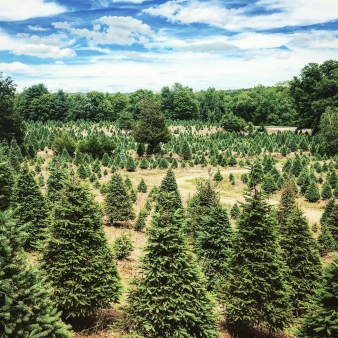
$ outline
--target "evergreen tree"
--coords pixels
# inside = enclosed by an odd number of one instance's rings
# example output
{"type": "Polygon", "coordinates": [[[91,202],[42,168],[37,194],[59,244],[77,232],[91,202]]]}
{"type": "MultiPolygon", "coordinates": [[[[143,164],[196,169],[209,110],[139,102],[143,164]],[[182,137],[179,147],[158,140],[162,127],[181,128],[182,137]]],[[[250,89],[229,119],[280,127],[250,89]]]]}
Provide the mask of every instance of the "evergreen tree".
{"type": "Polygon", "coordinates": [[[301,314],[304,307],[309,302],[311,297],[314,293],[318,281],[321,276],[321,262],[317,244],[312,234],[307,220],[304,216],[301,210],[298,208],[295,210],[289,210],[290,215],[286,219],[287,223],[280,241],[280,244],[283,251],[284,259],[288,268],[287,276],[288,282],[291,287],[291,302],[294,310],[297,317],[301,314]]]}
{"type": "Polygon", "coordinates": [[[102,158],[101,163],[103,166],[108,167],[110,163],[110,158],[108,154],[106,153],[104,153],[102,158]]]}
{"type": "Polygon", "coordinates": [[[324,275],[320,285],[312,302],[310,302],[304,320],[304,326],[301,327],[297,335],[298,338],[331,338],[338,337],[338,261],[338,257],[334,256],[333,261],[326,266],[324,270],[324,275]]]}
{"type": "Polygon", "coordinates": [[[47,272],[54,291],[53,297],[58,307],[66,317],[84,317],[101,309],[109,308],[112,302],[117,302],[121,293],[121,286],[117,268],[113,260],[113,256],[106,239],[102,223],[102,216],[99,205],[95,201],[87,186],[82,186],[78,180],[73,179],[66,182],[59,201],[55,205],[50,232],[43,248],[42,266],[47,272]]]}
{"type": "Polygon", "coordinates": [[[335,201],[334,199],[330,199],[325,206],[325,208],[320,220],[320,224],[323,225],[327,224],[327,221],[330,216],[334,206],[335,206],[335,201]]]}
{"type": "Polygon", "coordinates": [[[191,160],[192,156],[191,150],[189,146],[188,142],[185,138],[182,145],[181,153],[184,160],[187,160],[185,161],[191,160]]]}
{"type": "Polygon", "coordinates": [[[300,158],[298,154],[296,154],[296,156],[292,164],[292,166],[291,170],[292,174],[296,177],[298,177],[301,171],[302,171],[302,167],[300,158]]]}
{"type": "Polygon", "coordinates": [[[135,223],[134,228],[137,231],[141,231],[145,228],[146,224],[145,220],[147,215],[147,214],[146,210],[142,209],[141,209],[135,223]]]}
{"type": "Polygon", "coordinates": [[[77,170],[77,174],[79,178],[84,179],[88,178],[87,177],[87,172],[83,164],[80,164],[80,165],[77,170]]]}
{"type": "Polygon", "coordinates": [[[30,171],[27,164],[25,164],[20,173],[13,192],[12,201],[12,206],[16,213],[18,227],[19,226],[27,225],[26,230],[28,235],[25,244],[25,248],[34,248],[39,240],[43,239],[45,231],[48,225],[49,212],[45,198],[42,194],[40,189],[35,179],[32,171],[30,171]]]}
{"type": "Polygon", "coordinates": [[[128,176],[126,177],[124,182],[128,189],[132,189],[133,187],[132,183],[129,177],[128,176]]]}
{"type": "Polygon", "coordinates": [[[212,208],[208,215],[204,216],[201,221],[200,228],[201,229],[198,233],[196,252],[204,273],[207,278],[208,282],[207,284],[208,288],[214,288],[221,278],[225,279],[227,270],[227,261],[229,257],[229,250],[231,247],[233,232],[226,209],[219,204],[218,204],[212,208]]]}
{"type": "Polygon", "coordinates": [[[313,181],[311,181],[309,186],[305,193],[305,197],[308,201],[313,203],[318,201],[320,198],[320,193],[317,184],[313,181]]]}
{"type": "Polygon", "coordinates": [[[338,182],[338,177],[335,170],[333,169],[329,171],[330,175],[327,178],[333,190],[334,189],[335,189],[338,182]]]}
{"type": "Polygon", "coordinates": [[[143,156],[145,152],[145,148],[143,143],[138,143],[137,150],[137,154],[140,158],[141,157],[143,156]]]}
{"type": "Polygon", "coordinates": [[[333,238],[336,244],[337,249],[338,247],[338,205],[336,204],[335,204],[330,215],[327,220],[327,225],[328,229],[332,235],[333,238]]]}
{"type": "Polygon", "coordinates": [[[324,256],[331,252],[335,251],[337,248],[336,244],[333,237],[331,233],[326,225],[322,225],[321,232],[317,239],[319,251],[322,257],[323,256],[324,256]]]}
{"type": "Polygon", "coordinates": [[[219,170],[220,169],[218,169],[213,178],[213,180],[217,182],[221,182],[223,179],[223,177],[219,170]]]}
{"type": "Polygon", "coordinates": [[[229,166],[233,166],[237,165],[237,161],[234,155],[231,155],[230,160],[229,158],[228,164],[229,166]]]}
{"type": "Polygon", "coordinates": [[[174,173],[171,168],[169,168],[166,174],[161,183],[159,190],[159,194],[158,196],[156,209],[157,211],[160,207],[162,208],[169,209],[168,203],[172,203],[173,204],[169,207],[174,211],[177,209],[183,209],[181,197],[179,193],[174,173]],[[172,193],[175,197],[174,199],[168,199],[167,196],[168,193],[172,193]]]}
{"type": "Polygon", "coordinates": [[[273,176],[269,173],[267,173],[264,177],[262,184],[262,188],[265,193],[270,194],[274,193],[277,189],[278,191],[278,185],[277,187],[276,181],[273,176]]]}
{"type": "Polygon", "coordinates": [[[249,179],[248,184],[249,188],[251,188],[255,186],[255,184],[261,183],[263,179],[263,175],[264,175],[262,166],[259,160],[255,160],[253,164],[251,165],[249,175],[249,179]]]}
{"type": "Polygon", "coordinates": [[[232,253],[229,263],[230,274],[225,285],[225,298],[227,310],[227,322],[237,331],[245,328],[256,327],[265,328],[270,332],[280,331],[290,322],[289,291],[284,277],[286,269],[282,260],[282,252],[278,243],[278,238],[275,231],[276,225],[270,207],[263,198],[261,193],[254,188],[251,194],[246,196],[246,202],[242,206],[242,211],[237,221],[237,232],[234,240],[232,253]]]}
{"type": "MultiPolygon", "coordinates": [[[[159,208],[160,213],[155,214],[152,222],[152,226],[149,230],[149,239],[145,250],[146,254],[141,263],[142,277],[137,278],[135,287],[131,290],[128,299],[128,321],[132,323],[132,328],[144,337],[181,338],[212,338],[218,336],[216,328],[216,318],[213,311],[213,303],[210,299],[204,286],[204,279],[194,256],[190,251],[182,231],[184,220],[182,214],[182,209],[174,211],[170,209],[159,208]]],[[[170,192],[167,197],[172,199],[169,207],[176,203],[176,195],[170,192]]]]}
{"type": "Polygon", "coordinates": [[[136,168],[136,166],[135,162],[131,156],[128,156],[126,163],[126,170],[129,172],[134,172],[136,168]]]}
{"type": "Polygon", "coordinates": [[[149,168],[149,164],[148,160],[144,157],[143,157],[140,162],[140,166],[139,164],[140,169],[147,169],[149,168]]]}
{"type": "Polygon", "coordinates": [[[11,166],[7,163],[9,162],[3,160],[0,155],[0,211],[3,211],[9,208],[11,198],[12,194],[12,190],[14,183],[14,179],[11,166]]]}
{"type": "Polygon", "coordinates": [[[47,199],[52,203],[54,203],[60,199],[60,192],[62,189],[64,185],[65,180],[68,178],[68,171],[67,171],[62,167],[62,163],[58,161],[50,168],[50,174],[47,180],[47,199]]]}
{"type": "Polygon", "coordinates": [[[8,338],[44,337],[57,338],[69,338],[73,336],[68,330],[69,328],[61,321],[59,312],[55,309],[55,305],[51,300],[51,288],[40,271],[32,267],[28,267],[27,261],[23,249],[23,245],[26,235],[24,231],[24,227],[18,225],[14,219],[10,211],[0,212],[0,318],[0,336],[8,338]]]}
{"type": "Polygon", "coordinates": [[[108,191],[105,196],[105,211],[107,216],[110,223],[113,223],[117,221],[126,221],[135,219],[135,215],[132,204],[132,201],[127,191],[127,187],[126,187],[120,174],[114,173],[111,177],[111,179],[107,186],[108,191]]]}
{"type": "Polygon", "coordinates": [[[240,209],[237,203],[235,203],[231,209],[230,212],[230,216],[235,219],[239,216],[240,212],[240,209]]]}
{"type": "Polygon", "coordinates": [[[327,182],[325,182],[322,189],[321,195],[322,199],[330,199],[332,196],[332,190],[330,184],[327,182]]]}
{"type": "Polygon", "coordinates": [[[138,183],[137,191],[139,192],[146,193],[147,191],[147,186],[143,178],[141,178],[141,180],[139,184],[138,183]]]}
{"type": "Polygon", "coordinates": [[[333,192],[334,197],[337,198],[338,198],[338,184],[337,184],[333,192]]]}

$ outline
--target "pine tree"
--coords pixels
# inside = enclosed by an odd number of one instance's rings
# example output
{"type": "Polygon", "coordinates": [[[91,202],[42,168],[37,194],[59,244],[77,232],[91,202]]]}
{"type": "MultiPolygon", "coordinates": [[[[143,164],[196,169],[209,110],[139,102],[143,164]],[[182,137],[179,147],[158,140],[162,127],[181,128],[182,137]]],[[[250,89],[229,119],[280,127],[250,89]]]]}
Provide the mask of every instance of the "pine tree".
{"type": "Polygon", "coordinates": [[[229,167],[230,166],[234,166],[237,165],[237,161],[235,157],[232,155],[231,156],[228,162],[229,167]]]}
{"type": "Polygon", "coordinates": [[[12,206],[16,214],[18,227],[19,226],[27,225],[26,231],[28,235],[25,244],[25,248],[34,248],[39,240],[43,239],[45,231],[48,225],[49,212],[45,198],[42,194],[40,189],[35,179],[32,171],[30,171],[27,164],[25,164],[22,169],[18,177],[18,179],[14,188],[12,198],[12,206]]]}
{"type": "Polygon", "coordinates": [[[87,186],[82,186],[78,180],[73,178],[66,182],[59,201],[55,205],[50,232],[43,248],[42,266],[48,275],[54,291],[53,298],[65,317],[84,317],[101,309],[109,308],[112,302],[117,302],[121,293],[121,286],[117,268],[113,260],[113,256],[106,239],[102,223],[102,216],[99,205],[95,201],[87,186]]]}
{"type": "Polygon", "coordinates": [[[198,258],[202,266],[202,270],[207,278],[208,282],[207,285],[209,289],[213,289],[221,278],[225,279],[227,270],[227,261],[229,257],[229,250],[231,247],[233,232],[228,215],[227,210],[219,204],[211,208],[208,215],[204,216],[201,221],[200,228],[201,229],[198,233],[196,248],[198,258]]]}
{"type": "Polygon", "coordinates": [[[262,188],[265,193],[270,194],[274,193],[278,188],[276,182],[276,181],[273,176],[269,173],[267,173],[264,177],[262,184],[262,188]]]}
{"type": "Polygon", "coordinates": [[[313,181],[311,181],[309,186],[305,193],[304,197],[310,202],[312,203],[317,202],[320,198],[320,193],[317,184],[313,181]]]}
{"type": "Polygon", "coordinates": [[[281,331],[290,322],[289,292],[284,275],[286,269],[282,260],[282,252],[278,243],[278,238],[275,231],[276,223],[271,212],[270,207],[263,198],[261,193],[254,188],[250,195],[246,195],[246,202],[242,206],[242,211],[237,221],[237,232],[234,240],[232,253],[229,263],[230,274],[225,285],[225,298],[227,310],[227,322],[237,331],[246,328],[256,327],[265,328],[271,332],[281,331]]]}
{"type": "Polygon", "coordinates": [[[335,201],[334,199],[330,199],[325,206],[325,208],[320,220],[320,224],[323,225],[327,224],[327,221],[330,216],[334,206],[335,206],[335,201]]]}
{"type": "Polygon", "coordinates": [[[142,209],[141,209],[137,218],[135,222],[134,229],[137,231],[141,231],[145,228],[146,224],[145,220],[147,215],[147,214],[146,210],[142,209]]]}
{"type": "Polygon", "coordinates": [[[329,171],[330,175],[327,179],[328,179],[330,184],[333,190],[334,189],[335,189],[338,182],[338,177],[335,170],[333,169],[329,171]]]}
{"type": "Polygon", "coordinates": [[[69,332],[69,328],[61,321],[59,312],[55,309],[55,305],[51,300],[52,291],[43,274],[35,268],[29,267],[23,249],[23,245],[26,236],[24,227],[18,225],[14,219],[10,210],[5,212],[0,212],[0,311],[0,336],[8,338],[42,337],[61,338],[71,338],[73,335],[69,332]]]}
{"type": "Polygon", "coordinates": [[[126,164],[126,170],[129,172],[134,172],[136,168],[136,166],[135,162],[131,156],[128,156],[126,164]]]}
{"type": "Polygon", "coordinates": [[[84,179],[88,178],[87,177],[87,171],[85,169],[84,165],[82,164],[81,163],[77,170],[77,174],[79,178],[84,179]]]}
{"type": "Polygon", "coordinates": [[[292,164],[292,166],[291,170],[292,174],[296,177],[298,177],[301,171],[302,171],[302,167],[300,158],[298,154],[296,154],[296,156],[292,164]]]}
{"type": "Polygon", "coordinates": [[[11,166],[7,163],[9,162],[3,160],[0,155],[0,211],[3,211],[9,208],[10,203],[12,194],[12,190],[14,183],[14,179],[11,166]]]}
{"type": "MultiPolygon", "coordinates": [[[[145,249],[146,254],[141,263],[142,276],[137,279],[128,297],[128,321],[132,323],[131,328],[144,337],[179,338],[212,338],[218,336],[216,328],[216,318],[213,311],[213,303],[210,299],[204,286],[204,279],[194,256],[190,251],[182,230],[184,221],[181,209],[174,211],[160,208],[160,213],[155,214],[152,222],[152,226],[149,230],[149,236],[148,243],[145,249]]],[[[171,206],[176,203],[176,195],[170,192],[168,197],[173,201],[167,205],[171,206]]]]}
{"type": "Polygon", "coordinates": [[[181,197],[179,193],[174,173],[171,168],[169,168],[166,174],[161,183],[159,190],[159,194],[158,196],[156,209],[157,211],[160,207],[163,208],[168,209],[168,203],[173,203],[170,208],[174,211],[177,209],[179,209],[183,208],[181,197]],[[168,193],[172,193],[175,197],[175,199],[167,199],[166,193],[167,195],[168,193]]]}
{"type": "Polygon", "coordinates": [[[139,164],[140,169],[147,169],[149,168],[149,164],[148,160],[144,157],[143,157],[140,162],[140,166],[139,164]]]}
{"type": "Polygon", "coordinates": [[[337,249],[338,247],[338,205],[336,204],[335,204],[330,215],[327,220],[327,226],[336,244],[337,249]]]}
{"type": "Polygon", "coordinates": [[[326,225],[323,225],[321,229],[321,233],[319,235],[317,240],[318,244],[319,251],[321,255],[321,256],[325,256],[330,252],[336,251],[337,247],[333,237],[331,233],[326,225]]]}
{"type": "Polygon", "coordinates": [[[321,262],[317,244],[312,234],[307,220],[304,216],[301,210],[298,208],[295,210],[289,210],[289,215],[286,220],[287,224],[284,230],[280,243],[283,253],[284,259],[288,268],[287,275],[288,282],[291,287],[291,302],[294,310],[297,317],[301,314],[304,307],[310,300],[311,297],[314,293],[318,281],[321,276],[321,262]]]}
{"type": "Polygon", "coordinates": [[[237,203],[235,203],[231,209],[230,212],[230,216],[234,219],[235,219],[239,216],[240,212],[240,209],[237,203]]]}
{"type": "Polygon", "coordinates": [[[106,153],[104,153],[101,161],[102,166],[108,167],[110,163],[110,158],[108,154],[106,153]]]}
{"type": "Polygon", "coordinates": [[[213,180],[217,182],[221,182],[223,179],[223,177],[219,170],[220,169],[218,169],[213,178],[213,180]]]}
{"type": "Polygon", "coordinates": [[[105,196],[105,212],[108,219],[111,224],[117,221],[126,221],[135,219],[135,215],[132,204],[132,201],[127,191],[127,187],[126,187],[120,174],[114,173],[111,177],[111,179],[107,186],[108,190],[107,194],[105,196]]]}
{"type": "Polygon", "coordinates": [[[332,196],[332,190],[330,184],[327,182],[325,182],[322,189],[321,195],[322,199],[330,199],[332,196]]]}
{"type": "Polygon", "coordinates": [[[137,154],[140,158],[141,157],[143,156],[145,152],[145,148],[143,143],[139,143],[137,147],[137,154]]]}
{"type": "Polygon", "coordinates": [[[297,336],[299,338],[331,338],[338,337],[338,311],[337,313],[338,305],[338,257],[334,256],[333,261],[326,266],[324,270],[324,275],[320,285],[312,302],[310,302],[304,320],[304,326],[299,329],[297,336]]]}
{"type": "Polygon", "coordinates": [[[138,193],[139,192],[146,193],[147,191],[147,186],[143,178],[141,178],[141,180],[137,188],[138,193]]]}
{"type": "Polygon", "coordinates": [[[187,140],[185,138],[182,145],[181,153],[183,158],[183,159],[187,161],[191,159],[192,157],[191,149],[190,148],[187,140]]]}
{"type": "Polygon", "coordinates": [[[67,171],[62,167],[62,163],[60,162],[56,162],[50,169],[50,175],[47,180],[47,198],[49,202],[54,203],[60,199],[60,192],[62,189],[64,185],[65,180],[68,178],[68,171],[67,171]]]}

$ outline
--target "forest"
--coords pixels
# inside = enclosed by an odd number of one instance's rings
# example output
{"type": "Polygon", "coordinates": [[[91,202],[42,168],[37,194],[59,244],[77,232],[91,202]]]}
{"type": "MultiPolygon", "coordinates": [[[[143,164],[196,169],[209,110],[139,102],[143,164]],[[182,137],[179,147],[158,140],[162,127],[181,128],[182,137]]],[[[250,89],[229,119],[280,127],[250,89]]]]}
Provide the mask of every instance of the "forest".
{"type": "Polygon", "coordinates": [[[43,84],[36,84],[17,93],[14,80],[0,76],[0,337],[12,338],[41,337],[66,338],[100,337],[209,338],[264,337],[287,338],[338,338],[338,62],[329,59],[322,64],[308,63],[293,80],[270,87],[259,86],[238,90],[217,90],[213,88],[198,92],[177,83],[156,93],[142,88],[132,93],[67,93],[62,90],[51,94],[43,84]]]}

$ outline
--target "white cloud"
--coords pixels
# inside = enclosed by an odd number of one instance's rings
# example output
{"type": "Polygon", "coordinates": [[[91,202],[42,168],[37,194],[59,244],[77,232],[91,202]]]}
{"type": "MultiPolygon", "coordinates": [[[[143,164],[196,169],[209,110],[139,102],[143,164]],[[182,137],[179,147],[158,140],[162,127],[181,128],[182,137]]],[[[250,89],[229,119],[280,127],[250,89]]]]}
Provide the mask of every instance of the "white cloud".
{"type": "Polygon", "coordinates": [[[196,23],[205,23],[212,26],[216,26],[235,31],[240,31],[244,29],[257,29],[262,30],[290,26],[309,25],[326,22],[338,19],[338,7],[336,2],[332,0],[324,0],[320,1],[316,0],[261,0],[254,4],[248,4],[247,6],[235,9],[226,9],[221,3],[216,0],[209,2],[200,2],[196,0],[189,0],[176,2],[170,1],[160,5],[151,7],[142,11],[153,16],[162,16],[173,22],[185,24],[196,23]],[[269,14],[262,14],[252,15],[250,11],[256,8],[258,5],[268,10],[277,10],[280,12],[269,14]]]}
{"type": "Polygon", "coordinates": [[[283,52],[276,55],[277,59],[289,59],[291,57],[290,54],[290,53],[283,52]]]}
{"type": "Polygon", "coordinates": [[[25,40],[28,42],[34,44],[43,44],[55,46],[63,46],[71,44],[75,41],[73,40],[69,40],[68,36],[64,34],[50,34],[52,35],[42,37],[35,35],[31,36],[25,40]]]}
{"type": "Polygon", "coordinates": [[[63,65],[65,63],[63,61],[59,60],[54,62],[56,63],[55,64],[59,65],[63,65]]]}
{"type": "Polygon", "coordinates": [[[29,25],[27,26],[30,30],[35,31],[46,31],[50,29],[48,28],[44,28],[37,25],[35,26],[29,25]]]}
{"type": "Polygon", "coordinates": [[[7,21],[25,20],[30,18],[39,17],[45,17],[59,14],[65,12],[66,8],[53,2],[41,0],[14,0],[6,1],[2,0],[0,3],[0,20],[7,21]]]}
{"type": "Polygon", "coordinates": [[[6,63],[2,63],[4,62],[0,63],[0,70],[5,72],[22,73],[28,73],[33,71],[33,69],[29,66],[20,62],[6,63]]]}
{"type": "Polygon", "coordinates": [[[100,44],[103,45],[109,44],[130,45],[137,42],[142,43],[146,42],[148,38],[144,37],[154,33],[148,25],[143,23],[141,20],[135,19],[129,16],[128,17],[116,16],[104,16],[94,21],[94,30],[90,30],[86,28],[74,28],[67,22],[56,22],[51,24],[56,28],[64,28],[72,34],[82,37],[84,37],[94,45],[100,44]]]}
{"type": "Polygon", "coordinates": [[[77,55],[75,51],[69,48],[60,49],[59,47],[42,44],[25,44],[17,46],[13,49],[13,53],[17,55],[27,55],[34,56],[42,58],[55,58],[74,57],[77,55]]]}

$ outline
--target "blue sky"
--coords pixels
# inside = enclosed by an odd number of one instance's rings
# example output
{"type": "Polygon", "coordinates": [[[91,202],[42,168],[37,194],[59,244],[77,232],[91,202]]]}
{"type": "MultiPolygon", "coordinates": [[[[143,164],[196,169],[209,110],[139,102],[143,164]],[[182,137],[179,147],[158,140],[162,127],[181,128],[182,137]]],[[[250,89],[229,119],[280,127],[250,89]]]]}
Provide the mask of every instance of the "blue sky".
{"type": "Polygon", "coordinates": [[[61,88],[70,92],[95,90],[113,92],[130,92],[140,88],[153,89],[156,93],[164,86],[178,82],[198,90],[214,87],[218,89],[247,88],[259,84],[270,85],[287,80],[298,74],[303,66],[310,62],[320,63],[329,59],[338,59],[338,0],[254,0],[246,2],[239,0],[180,0],[176,1],[126,0],[10,0],[0,2],[0,71],[13,78],[19,90],[36,83],[45,83],[52,92],[61,88]]]}

